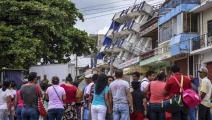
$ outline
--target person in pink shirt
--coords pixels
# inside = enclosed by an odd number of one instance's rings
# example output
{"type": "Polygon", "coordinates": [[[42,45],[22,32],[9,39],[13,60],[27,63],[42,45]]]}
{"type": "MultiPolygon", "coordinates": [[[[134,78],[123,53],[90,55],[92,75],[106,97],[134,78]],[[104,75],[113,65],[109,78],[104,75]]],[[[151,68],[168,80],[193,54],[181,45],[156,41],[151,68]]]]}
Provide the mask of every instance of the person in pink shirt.
{"type": "Polygon", "coordinates": [[[151,81],[149,85],[148,91],[150,92],[150,96],[149,107],[151,112],[150,113],[150,119],[153,120],[165,120],[165,111],[162,110],[161,105],[162,102],[165,98],[164,94],[165,90],[165,84],[166,86],[165,80],[166,76],[164,72],[162,72],[157,76],[155,81],[151,81]]]}
{"type": "MultiPolygon", "coordinates": [[[[22,109],[24,105],[24,101],[22,99],[20,94],[20,90],[17,90],[16,93],[15,101],[16,105],[16,114],[17,120],[22,120],[21,113],[22,109]]],[[[24,82],[23,85],[27,83],[28,82],[24,82]]]]}

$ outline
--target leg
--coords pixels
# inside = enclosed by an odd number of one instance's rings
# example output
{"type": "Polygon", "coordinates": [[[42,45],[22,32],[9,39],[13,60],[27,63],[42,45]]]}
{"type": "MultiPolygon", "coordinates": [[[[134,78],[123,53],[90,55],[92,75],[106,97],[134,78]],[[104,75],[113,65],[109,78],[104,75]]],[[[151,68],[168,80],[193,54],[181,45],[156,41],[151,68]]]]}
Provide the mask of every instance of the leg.
{"type": "Polygon", "coordinates": [[[49,111],[48,109],[48,119],[51,120],[55,120],[55,116],[54,109],[50,109],[49,111]]]}
{"type": "Polygon", "coordinates": [[[37,109],[33,108],[29,108],[29,112],[30,116],[29,115],[29,120],[39,120],[39,114],[37,109]]]}
{"type": "Polygon", "coordinates": [[[159,111],[159,120],[165,120],[166,119],[165,116],[165,112],[161,111],[160,113],[159,111]]]}
{"type": "Polygon", "coordinates": [[[196,120],[196,108],[193,108],[189,109],[189,118],[188,116],[189,120],[196,120]]]}
{"type": "Polygon", "coordinates": [[[121,119],[119,120],[129,120],[129,108],[128,104],[120,104],[119,108],[120,106],[121,119]]]}
{"type": "Polygon", "coordinates": [[[206,111],[205,106],[204,106],[200,104],[199,107],[199,111],[198,116],[199,114],[198,120],[206,120],[206,111]]]}
{"type": "Polygon", "coordinates": [[[188,120],[188,113],[189,109],[186,107],[181,107],[180,109],[181,113],[180,111],[181,115],[181,119],[184,120],[188,120]]]}
{"type": "Polygon", "coordinates": [[[17,120],[22,120],[21,116],[21,112],[22,108],[21,107],[17,107],[16,110],[16,114],[17,120]]]}
{"type": "Polygon", "coordinates": [[[1,109],[0,112],[0,120],[9,120],[8,114],[8,110],[5,109],[1,109]]]}
{"type": "Polygon", "coordinates": [[[116,105],[113,106],[113,120],[120,120],[120,114],[119,109],[119,105],[114,104],[116,105]]]}
{"type": "Polygon", "coordinates": [[[83,120],[88,120],[88,119],[89,115],[88,117],[89,113],[89,110],[86,108],[84,108],[83,113],[83,120]]]}
{"type": "Polygon", "coordinates": [[[209,115],[211,115],[210,110],[210,108],[206,107],[206,118],[207,120],[211,120],[211,116],[209,115]]]}
{"type": "Polygon", "coordinates": [[[98,120],[105,120],[107,108],[104,106],[100,106],[98,110],[98,120]]]}
{"type": "MultiPolygon", "coordinates": [[[[57,109],[56,112],[57,110],[56,114],[56,118],[55,116],[56,120],[61,120],[63,116],[64,112],[64,109],[57,109]]],[[[50,119],[49,118],[49,120],[50,120],[50,119]]]]}
{"type": "Polygon", "coordinates": [[[23,106],[21,113],[22,120],[28,120],[28,108],[24,107],[23,106]]]}
{"type": "Polygon", "coordinates": [[[92,105],[91,110],[92,120],[98,120],[98,109],[97,111],[98,108],[94,105],[92,105]]]}
{"type": "Polygon", "coordinates": [[[180,120],[181,118],[181,117],[180,113],[181,115],[180,111],[178,111],[174,113],[171,113],[172,120],[180,120]]]}

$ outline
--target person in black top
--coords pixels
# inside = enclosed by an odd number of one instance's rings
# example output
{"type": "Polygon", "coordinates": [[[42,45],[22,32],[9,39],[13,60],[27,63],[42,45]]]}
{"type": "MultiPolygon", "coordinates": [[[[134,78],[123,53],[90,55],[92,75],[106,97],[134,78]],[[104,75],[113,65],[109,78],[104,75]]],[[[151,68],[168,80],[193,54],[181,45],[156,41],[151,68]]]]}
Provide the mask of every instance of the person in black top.
{"type": "Polygon", "coordinates": [[[134,91],[130,94],[132,94],[133,102],[133,106],[134,110],[132,114],[131,112],[131,120],[143,120],[144,116],[144,113],[145,109],[144,111],[143,100],[145,99],[145,95],[144,92],[141,92],[140,87],[140,82],[138,81],[132,81],[131,83],[133,90],[134,91]]]}

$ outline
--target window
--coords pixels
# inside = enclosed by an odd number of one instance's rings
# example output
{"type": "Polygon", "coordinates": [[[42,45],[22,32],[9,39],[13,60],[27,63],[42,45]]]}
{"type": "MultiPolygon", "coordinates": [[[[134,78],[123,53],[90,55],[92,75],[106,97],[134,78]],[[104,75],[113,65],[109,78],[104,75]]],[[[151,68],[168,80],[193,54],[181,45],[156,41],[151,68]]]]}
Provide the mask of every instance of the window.
{"type": "Polygon", "coordinates": [[[208,21],[208,37],[211,37],[212,35],[212,20],[208,21]]]}
{"type": "Polygon", "coordinates": [[[187,13],[183,14],[183,31],[188,33],[193,32],[198,32],[198,14],[194,14],[187,13]]]}

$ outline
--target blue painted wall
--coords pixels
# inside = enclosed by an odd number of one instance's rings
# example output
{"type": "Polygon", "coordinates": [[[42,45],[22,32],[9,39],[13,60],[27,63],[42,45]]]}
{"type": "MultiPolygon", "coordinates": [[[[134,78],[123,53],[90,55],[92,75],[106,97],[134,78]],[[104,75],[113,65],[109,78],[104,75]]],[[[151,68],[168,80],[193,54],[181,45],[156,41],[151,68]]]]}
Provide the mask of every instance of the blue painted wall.
{"type": "Polygon", "coordinates": [[[184,33],[180,34],[172,38],[170,42],[171,50],[171,56],[173,56],[183,53],[189,53],[190,49],[190,42],[191,38],[196,37],[199,35],[197,34],[189,34],[184,33]]]}
{"type": "Polygon", "coordinates": [[[175,16],[183,12],[188,12],[195,7],[199,5],[197,4],[182,4],[178,5],[175,9],[174,7],[171,11],[159,18],[158,25],[161,25],[168,21],[175,16]]]}

